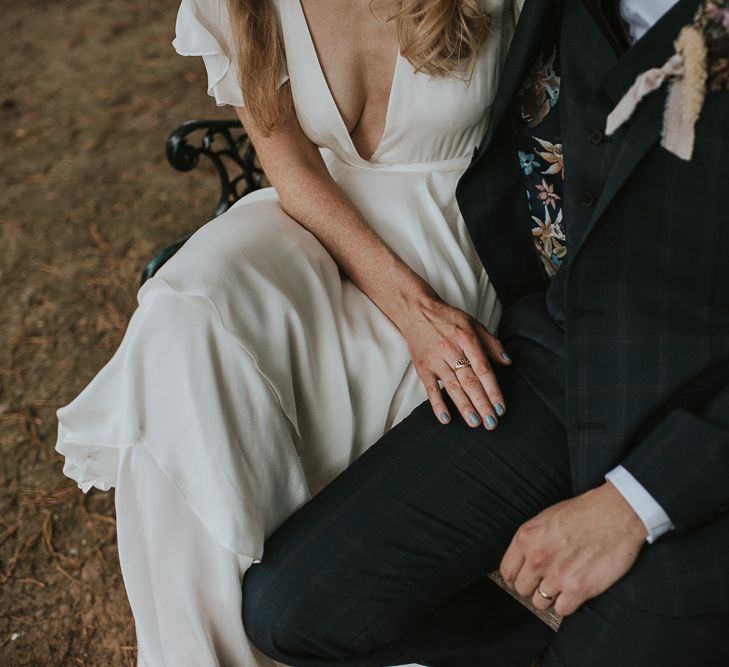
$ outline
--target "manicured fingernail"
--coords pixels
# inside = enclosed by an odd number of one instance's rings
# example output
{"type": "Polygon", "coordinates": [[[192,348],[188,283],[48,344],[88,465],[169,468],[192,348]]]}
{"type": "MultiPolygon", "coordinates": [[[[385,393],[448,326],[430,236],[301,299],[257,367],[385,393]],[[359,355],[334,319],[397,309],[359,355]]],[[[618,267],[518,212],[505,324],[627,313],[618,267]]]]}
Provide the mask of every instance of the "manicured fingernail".
{"type": "Polygon", "coordinates": [[[499,403],[495,404],[495,409],[498,416],[503,416],[505,412],[505,407],[502,403],[499,403]]]}
{"type": "Polygon", "coordinates": [[[468,416],[469,420],[473,425],[477,425],[480,423],[480,419],[478,415],[477,414],[472,412],[468,416]]]}
{"type": "Polygon", "coordinates": [[[486,425],[488,429],[492,429],[495,428],[497,423],[495,419],[490,414],[486,419],[486,425]]]}
{"type": "Polygon", "coordinates": [[[443,423],[447,423],[450,421],[450,417],[447,413],[443,412],[440,415],[440,421],[443,423]]]}
{"type": "Polygon", "coordinates": [[[501,357],[504,361],[509,362],[511,362],[512,361],[509,355],[505,352],[505,351],[501,353],[501,357]]]}

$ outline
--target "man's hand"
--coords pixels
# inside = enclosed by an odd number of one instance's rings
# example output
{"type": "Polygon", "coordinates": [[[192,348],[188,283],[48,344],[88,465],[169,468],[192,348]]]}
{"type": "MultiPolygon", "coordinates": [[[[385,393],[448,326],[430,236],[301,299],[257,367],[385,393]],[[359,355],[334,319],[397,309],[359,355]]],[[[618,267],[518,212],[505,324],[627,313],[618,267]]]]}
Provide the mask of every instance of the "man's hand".
{"type": "Polygon", "coordinates": [[[531,596],[534,605],[541,610],[554,606],[556,612],[562,615],[572,614],[586,601],[604,592],[628,572],[634,563],[647,536],[645,526],[628,503],[610,482],[605,482],[602,486],[548,508],[521,526],[515,535],[501,562],[500,572],[507,584],[523,596],[531,596]],[[538,590],[551,598],[546,599],[538,590]]]}

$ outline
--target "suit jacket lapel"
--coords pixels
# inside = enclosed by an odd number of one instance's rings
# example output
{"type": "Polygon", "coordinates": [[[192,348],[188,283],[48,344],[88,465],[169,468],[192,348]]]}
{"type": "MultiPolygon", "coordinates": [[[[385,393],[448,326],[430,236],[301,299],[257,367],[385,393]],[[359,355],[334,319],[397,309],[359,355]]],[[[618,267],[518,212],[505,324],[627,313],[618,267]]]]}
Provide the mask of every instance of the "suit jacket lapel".
{"type": "Polygon", "coordinates": [[[505,124],[512,102],[534,64],[544,43],[547,32],[556,22],[550,19],[558,9],[562,0],[526,0],[513,38],[492,109],[491,122],[470,165],[459,181],[456,191],[457,199],[472,240],[499,294],[502,304],[507,305],[525,294],[543,289],[545,280],[538,258],[534,250],[529,223],[529,214],[521,169],[518,164],[516,148],[509,139],[510,129],[505,124]],[[518,224],[504,225],[503,220],[515,220],[518,224]]]}
{"type": "MultiPolygon", "coordinates": [[[[627,125],[616,133],[612,140],[620,143],[619,148],[589,222],[577,239],[573,239],[571,254],[576,254],[612,201],[645,155],[659,141],[663,120],[663,111],[666,94],[665,89],[651,95],[642,102],[627,125]]],[[[639,74],[651,68],[662,66],[674,51],[673,43],[683,26],[691,22],[699,0],[680,0],[651,30],[618,60],[616,64],[601,76],[601,86],[612,102],[609,111],[613,108],[633,83],[639,74]]]]}
{"type": "Polygon", "coordinates": [[[499,129],[514,98],[518,92],[531,68],[534,64],[544,41],[544,33],[550,26],[549,16],[559,9],[559,0],[526,0],[516,28],[493,107],[489,127],[480,145],[476,159],[480,158],[485,152],[493,137],[499,129]]]}
{"type": "Polygon", "coordinates": [[[620,55],[629,49],[630,45],[629,36],[625,26],[622,21],[620,13],[620,3],[616,0],[583,0],[583,3],[600,27],[604,35],[611,45],[616,54],[620,55]]]}

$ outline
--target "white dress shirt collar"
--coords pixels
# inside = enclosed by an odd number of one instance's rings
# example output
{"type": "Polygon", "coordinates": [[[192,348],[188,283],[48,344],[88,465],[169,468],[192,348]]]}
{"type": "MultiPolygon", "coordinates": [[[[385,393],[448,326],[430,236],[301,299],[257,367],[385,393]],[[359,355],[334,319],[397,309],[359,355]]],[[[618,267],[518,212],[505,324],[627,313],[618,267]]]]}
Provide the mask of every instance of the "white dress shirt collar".
{"type": "Polygon", "coordinates": [[[628,28],[631,43],[636,43],[678,0],[620,0],[620,9],[622,17],[628,28]]]}

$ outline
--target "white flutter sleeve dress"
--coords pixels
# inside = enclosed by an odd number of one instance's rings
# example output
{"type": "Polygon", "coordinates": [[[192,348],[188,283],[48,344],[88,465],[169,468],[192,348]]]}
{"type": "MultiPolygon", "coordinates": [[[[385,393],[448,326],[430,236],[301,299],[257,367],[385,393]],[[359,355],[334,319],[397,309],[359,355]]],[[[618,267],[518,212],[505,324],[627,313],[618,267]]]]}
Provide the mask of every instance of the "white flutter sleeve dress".
{"type": "MultiPolygon", "coordinates": [[[[72,403],[59,410],[58,451],[66,457],[64,471],[84,490],[115,488],[120,562],[136,625],[140,664],[149,667],[270,667],[274,663],[250,646],[242,626],[240,581],[252,561],[264,558],[263,541],[282,521],[426,398],[402,336],[388,318],[344,276],[318,240],[284,212],[272,187],[248,195],[221,216],[202,227],[138,294],[138,305],[120,347],[108,363],[72,403]]],[[[470,239],[455,200],[455,187],[485,129],[515,17],[510,0],[487,0],[494,19],[491,33],[469,84],[458,78],[436,79],[414,71],[408,60],[398,55],[383,137],[370,160],[358,156],[324,78],[299,0],[276,0],[284,35],[290,85],[299,122],[306,135],[319,146],[329,171],[382,238],[449,303],[470,313],[492,328],[498,323],[499,304],[470,239]]],[[[202,56],[209,74],[209,92],[219,104],[245,105],[237,79],[225,0],[182,0],[173,45],[180,54],[202,56]]]]}

